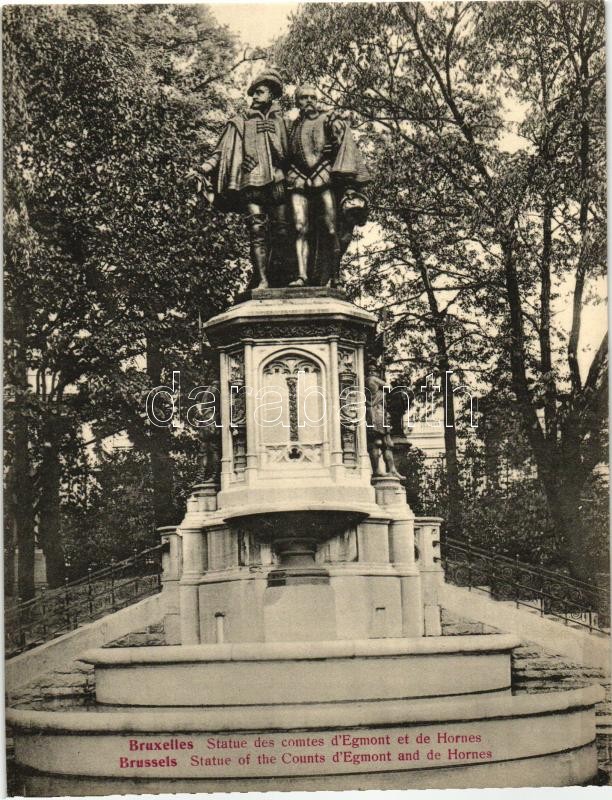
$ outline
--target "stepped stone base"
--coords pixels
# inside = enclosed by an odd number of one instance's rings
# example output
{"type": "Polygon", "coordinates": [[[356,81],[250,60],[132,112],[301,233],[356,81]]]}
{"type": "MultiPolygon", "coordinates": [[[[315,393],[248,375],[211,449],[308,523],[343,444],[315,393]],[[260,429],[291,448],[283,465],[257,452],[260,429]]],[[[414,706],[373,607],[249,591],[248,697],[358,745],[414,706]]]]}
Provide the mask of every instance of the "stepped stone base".
{"type": "Polygon", "coordinates": [[[228,708],[141,710],[89,713],[51,713],[8,710],[8,720],[15,730],[16,758],[20,764],[47,774],[28,777],[28,792],[78,794],[86,785],[88,791],[145,792],[154,781],[158,792],[225,790],[253,790],[269,782],[271,788],[296,788],[294,783],[319,781],[328,788],[461,788],[481,786],[574,785],[595,781],[597,771],[592,705],[602,698],[599,689],[589,689],[534,696],[485,695],[455,698],[379,701],[375,703],[282,705],[254,708],[244,706],[228,714],[228,708]],[[144,753],[134,754],[133,742],[166,743],[164,764],[129,761],[144,753]],[[218,754],[231,757],[215,770],[198,759],[218,754]],[[272,739],[265,752],[276,760],[260,761],[258,741],[272,739]],[[436,760],[427,758],[431,744],[440,755],[436,760]],[[430,736],[426,744],[417,744],[418,734],[430,736]],[[75,751],[75,735],[78,739],[78,759],[67,755],[75,751]],[[211,739],[226,744],[209,749],[211,739]],[[303,744],[305,736],[316,744],[303,744]]]}
{"type": "MultiPolygon", "coordinates": [[[[36,770],[23,775],[18,791],[36,796],[158,792],[183,792],[348,789],[466,788],[588,784],[597,781],[597,751],[592,736],[592,705],[604,699],[599,689],[550,693],[559,686],[559,675],[583,685],[596,677],[529,644],[518,647],[512,671],[522,677],[521,696],[510,696],[508,690],[454,698],[377,699],[375,703],[336,701],[292,706],[289,696],[279,705],[194,708],[166,708],[163,715],[151,708],[128,706],[117,710],[80,713],[60,708],[60,712],[8,711],[8,721],[16,734],[16,757],[21,764],[36,770]],[[417,760],[393,766],[388,763],[338,764],[290,766],[286,776],[276,764],[273,770],[218,771],[216,779],[210,770],[190,767],[188,760],[169,775],[167,770],[117,770],[119,756],[130,755],[128,739],[161,741],[190,737],[198,754],[207,756],[207,737],[263,736],[302,735],[321,736],[329,743],[334,733],[366,736],[390,734],[392,739],[429,730],[434,734],[441,730],[484,735],[493,758],[480,763],[427,763],[425,749],[417,760]],[[79,759],[66,759],[66,752],[74,750],[75,734],[79,739],[79,759]],[[542,681],[551,684],[548,692],[538,685],[542,681]],[[339,722],[349,728],[335,729],[339,722]],[[165,719],[158,732],[160,716],[165,719]]],[[[128,652],[133,665],[148,658],[164,661],[164,654],[202,649],[142,646],[154,640],[161,645],[165,640],[160,626],[149,626],[96,651],[100,678],[105,670],[99,659],[112,663],[128,652]]],[[[478,639],[485,654],[495,650],[493,642],[510,637],[473,635],[484,626],[442,612],[443,637],[453,648],[469,652],[471,643],[478,639]]],[[[59,689],[69,689],[72,672],[87,676],[84,684],[91,690],[91,676],[86,665],[55,672],[59,689]]],[[[390,640],[369,640],[368,648],[392,648],[390,640]]],[[[330,691],[329,679],[313,683],[313,689],[330,691]]],[[[436,642],[421,638],[419,647],[432,648],[436,642]]],[[[394,748],[414,753],[415,745],[394,748]]],[[[41,684],[53,684],[54,676],[47,676],[41,684]]],[[[227,645],[228,655],[241,649],[227,645]]],[[[334,642],[333,647],[347,647],[349,643],[334,642]]],[[[297,645],[279,644],[275,648],[293,648],[297,645]]],[[[219,662],[220,667],[231,665],[231,659],[219,662]]],[[[303,656],[314,646],[306,643],[303,656]]],[[[272,681],[272,688],[285,683],[272,681]]],[[[122,701],[134,702],[134,695],[122,701]]],[[[190,686],[208,684],[197,681],[190,686]]]]}
{"type": "Polygon", "coordinates": [[[167,638],[163,621],[148,626],[143,630],[131,632],[124,636],[114,640],[106,645],[105,648],[157,646],[163,646],[168,644],[167,638]]]}
{"type": "MultiPolygon", "coordinates": [[[[41,675],[26,685],[6,693],[9,704],[15,706],[29,704],[36,705],[56,699],[60,703],[62,699],[79,698],[85,700],[94,697],[95,691],[94,665],[75,659],[41,675]]],[[[154,646],[167,644],[163,623],[155,623],[141,630],[122,636],[107,644],[105,648],[154,646]]]]}
{"type": "MultiPolygon", "coordinates": [[[[596,707],[599,714],[612,714],[612,697],[610,691],[610,676],[600,669],[573,663],[562,655],[548,651],[533,642],[524,642],[513,650],[512,659],[512,687],[515,692],[523,692],[531,694],[538,692],[548,692],[581,688],[597,684],[603,686],[606,692],[606,699],[596,707]]],[[[447,609],[442,609],[441,614],[443,635],[467,635],[500,633],[499,629],[483,623],[460,618],[452,614],[447,609]]]]}
{"type": "Polygon", "coordinates": [[[93,697],[95,692],[95,682],[93,665],[77,661],[71,663],[44,674],[31,683],[11,692],[7,692],[8,701],[12,706],[27,704],[33,705],[54,699],[61,700],[62,698],[93,697]]]}
{"type": "Polygon", "coordinates": [[[312,775],[305,777],[287,777],[217,780],[168,780],[160,779],[144,781],[124,779],[82,778],[67,776],[29,775],[25,780],[24,790],[31,796],[68,796],[130,794],[208,793],[215,792],[342,791],[350,790],[463,789],[592,785],[593,781],[591,774],[593,753],[592,745],[576,752],[572,760],[564,753],[543,757],[524,759],[498,764],[436,769],[416,769],[409,772],[378,772],[360,775],[312,775]]]}
{"type": "MultiPolygon", "coordinates": [[[[295,701],[298,686],[300,703],[349,703],[411,698],[424,698],[506,691],[510,690],[510,651],[519,643],[513,636],[493,635],[474,637],[423,637],[411,639],[377,639],[345,641],[223,644],[157,648],[101,649],[84,654],[83,659],[96,665],[96,698],[99,703],[135,706],[223,707],[227,710],[238,708],[282,707],[295,701]]],[[[338,722],[343,719],[343,710],[337,712],[338,722]]]]}

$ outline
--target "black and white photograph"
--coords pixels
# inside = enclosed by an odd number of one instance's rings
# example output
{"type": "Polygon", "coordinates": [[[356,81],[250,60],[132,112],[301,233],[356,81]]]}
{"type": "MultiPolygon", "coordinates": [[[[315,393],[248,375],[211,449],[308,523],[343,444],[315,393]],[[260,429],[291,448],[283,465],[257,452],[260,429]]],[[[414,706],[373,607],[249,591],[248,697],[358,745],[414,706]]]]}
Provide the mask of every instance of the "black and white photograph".
{"type": "Polygon", "coordinates": [[[423,2],[4,4],[2,8],[3,170],[5,786],[7,797],[73,797],[218,793],[609,786],[612,782],[607,290],[606,9],[603,0],[423,2]]]}

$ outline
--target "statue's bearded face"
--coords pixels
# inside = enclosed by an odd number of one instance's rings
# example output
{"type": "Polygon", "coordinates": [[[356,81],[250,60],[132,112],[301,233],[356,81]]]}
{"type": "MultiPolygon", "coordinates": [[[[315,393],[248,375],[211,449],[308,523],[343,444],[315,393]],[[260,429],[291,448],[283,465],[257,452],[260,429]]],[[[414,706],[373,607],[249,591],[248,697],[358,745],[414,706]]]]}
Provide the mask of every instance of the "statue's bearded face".
{"type": "Polygon", "coordinates": [[[252,108],[258,110],[266,108],[272,103],[273,95],[271,88],[264,84],[260,84],[253,90],[252,99],[252,108]]]}
{"type": "Polygon", "coordinates": [[[317,93],[314,87],[304,86],[299,91],[296,96],[296,102],[297,106],[301,111],[312,112],[317,110],[318,100],[317,93]]]}

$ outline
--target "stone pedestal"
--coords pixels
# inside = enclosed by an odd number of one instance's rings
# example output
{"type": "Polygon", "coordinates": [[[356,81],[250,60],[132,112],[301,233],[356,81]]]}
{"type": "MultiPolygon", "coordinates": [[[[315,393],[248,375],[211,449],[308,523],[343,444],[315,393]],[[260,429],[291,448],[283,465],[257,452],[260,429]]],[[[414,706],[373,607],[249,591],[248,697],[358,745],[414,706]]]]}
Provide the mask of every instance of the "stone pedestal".
{"type": "Polygon", "coordinates": [[[156,792],[246,790],[458,787],[574,784],[592,780],[596,772],[594,705],[603,694],[587,690],[520,697],[511,696],[511,653],[519,640],[504,635],[440,637],[438,591],[442,579],[437,518],[415,520],[398,477],[372,477],[367,450],[363,395],[365,341],[374,324],[371,315],[347,303],[336,290],[255,290],[249,299],[207,323],[208,338],[221,354],[222,483],[195,485],[180,527],[163,529],[165,609],[179,607],[181,645],[165,647],[105,648],[80,656],[95,666],[97,701],[116,707],[109,713],[10,710],[7,718],[15,734],[16,760],[30,772],[30,790],[59,796],[81,786],[108,794],[145,791],[153,780],[156,792]],[[440,759],[430,762],[412,746],[425,731],[433,745],[440,733],[483,753],[476,762],[457,760],[448,748],[439,746],[440,759]],[[172,750],[172,763],[161,777],[157,759],[133,765],[126,742],[130,738],[172,750]],[[208,755],[211,736],[230,757],[214,767],[193,760],[193,754],[208,755]],[[356,741],[384,743],[382,750],[344,744],[356,741]],[[269,761],[260,760],[262,739],[270,740],[269,761]],[[306,749],[295,742],[306,738],[318,741],[306,749]],[[185,739],[192,745],[183,752],[173,743],[185,739]],[[74,757],[74,732],[79,734],[79,759],[74,757]],[[377,754],[373,761],[352,757],[377,754]],[[232,749],[240,738],[240,757],[232,749]]]}
{"type": "Polygon", "coordinates": [[[182,539],[176,526],[164,526],[157,529],[160,541],[163,546],[162,555],[162,601],[164,617],[164,629],[165,639],[168,644],[179,644],[181,640],[180,619],[180,579],[183,571],[182,560],[182,539]]]}
{"type": "Polygon", "coordinates": [[[415,522],[416,545],[418,554],[418,562],[422,585],[423,603],[424,632],[426,636],[440,636],[442,632],[441,625],[441,613],[439,601],[439,588],[444,581],[444,573],[441,560],[440,537],[440,528],[443,520],[438,517],[419,517],[415,522]]]}
{"type": "MultiPolygon", "coordinates": [[[[194,487],[185,518],[175,534],[181,543],[182,565],[179,587],[182,643],[251,642],[348,640],[423,636],[424,626],[421,575],[415,559],[414,517],[397,476],[372,477],[366,435],[364,376],[364,348],[374,323],[371,315],[345,301],[340,291],[302,288],[253,291],[250,298],[208,322],[207,336],[220,353],[220,385],[222,433],[221,490],[211,484],[194,487]]],[[[168,555],[168,583],[174,581],[176,556],[168,555]]]]}
{"type": "Polygon", "coordinates": [[[344,505],[369,505],[374,501],[367,450],[364,403],[364,345],[374,323],[372,315],[339,298],[337,291],[276,289],[234,307],[210,321],[206,327],[208,338],[220,351],[222,410],[223,454],[219,508],[261,513],[283,505],[296,509],[315,503],[331,506],[344,505]]]}
{"type": "Polygon", "coordinates": [[[333,640],[337,638],[335,599],[334,592],[328,581],[324,586],[311,583],[303,583],[284,586],[268,586],[264,594],[263,616],[264,622],[264,641],[269,642],[305,642],[333,640]]]}
{"type": "Polygon", "coordinates": [[[406,502],[405,493],[398,477],[394,476],[372,478],[378,504],[385,508],[390,515],[389,538],[390,559],[400,579],[402,614],[402,636],[423,636],[423,622],[421,588],[421,577],[415,560],[414,515],[406,502]]]}
{"type": "MultiPolygon", "coordinates": [[[[388,555],[388,516],[381,522],[378,546],[368,543],[363,553],[350,552],[363,522],[380,514],[372,485],[365,426],[364,347],[374,322],[372,315],[348,303],[339,290],[301,288],[254,290],[248,299],[208,322],[206,329],[210,341],[219,350],[222,435],[221,487],[216,507],[198,521],[208,556],[206,573],[200,573],[198,610],[190,596],[197,581],[195,572],[184,572],[181,582],[190,614],[200,613],[200,641],[213,641],[208,608],[223,616],[226,641],[280,641],[321,640],[387,629],[371,620],[382,601],[377,592],[358,631],[344,616],[346,593],[363,592],[363,583],[378,578],[369,574],[371,560],[395,579],[388,555]],[[351,561],[350,575],[342,570],[351,561]]],[[[189,513],[180,530],[189,536],[196,517],[189,513]]],[[[197,624],[185,625],[191,642],[197,624]]],[[[388,625],[389,630],[397,634],[397,626],[388,625]]]]}

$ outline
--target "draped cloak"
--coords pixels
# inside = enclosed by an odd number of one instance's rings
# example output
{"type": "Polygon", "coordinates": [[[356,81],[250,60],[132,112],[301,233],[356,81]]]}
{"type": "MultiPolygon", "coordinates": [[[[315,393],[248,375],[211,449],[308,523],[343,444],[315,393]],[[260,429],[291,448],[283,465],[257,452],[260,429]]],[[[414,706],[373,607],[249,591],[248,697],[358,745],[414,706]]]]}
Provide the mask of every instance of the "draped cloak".
{"type": "Polygon", "coordinates": [[[213,153],[207,161],[213,168],[213,182],[217,206],[225,210],[240,211],[243,206],[241,194],[247,188],[259,188],[284,181],[288,144],[287,129],[278,104],[274,102],[266,114],[252,108],[243,116],[236,116],[229,121],[213,153]],[[248,156],[255,162],[252,169],[248,169],[245,163],[248,156]]]}
{"type": "Polygon", "coordinates": [[[337,217],[337,231],[341,252],[345,251],[352,237],[354,224],[343,215],[341,208],[343,198],[349,190],[359,192],[364,198],[363,189],[371,180],[349,126],[335,111],[309,115],[301,114],[292,124],[289,130],[289,152],[287,174],[287,187],[290,192],[303,193],[311,198],[311,214],[313,218],[309,236],[310,252],[308,268],[309,281],[317,285],[325,285],[338,269],[337,264],[339,257],[331,248],[329,237],[322,235],[316,221],[316,194],[330,188],[335,198],[337,217]]]}
{"type": "Polygon", "coordinates": [[[370,178],[349,126],[334,112],[322,113],[312,117],[300,115],[292,124],[289,134],[289,167],[287,173],[287,182],[289,190],[300,191],[323,188],[332,185],[337,189],[362,187],[369,182],[370,178]]]}

